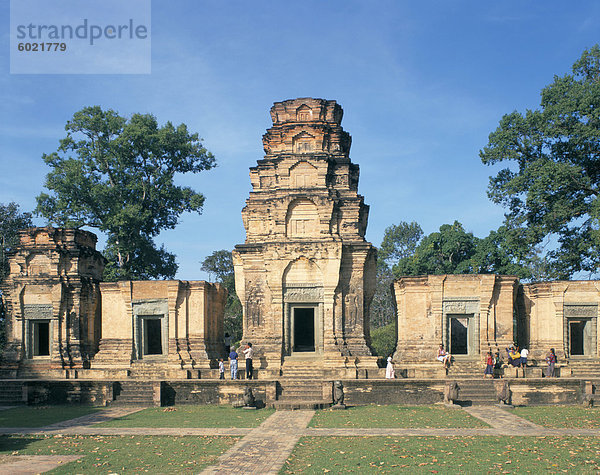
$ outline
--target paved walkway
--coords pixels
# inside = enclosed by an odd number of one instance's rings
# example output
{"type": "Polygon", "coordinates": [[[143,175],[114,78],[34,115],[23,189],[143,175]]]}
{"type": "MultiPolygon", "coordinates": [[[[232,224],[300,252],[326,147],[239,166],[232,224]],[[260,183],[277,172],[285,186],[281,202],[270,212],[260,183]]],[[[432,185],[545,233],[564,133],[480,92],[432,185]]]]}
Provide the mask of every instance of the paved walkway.
{"type": "Polygon", "coordinates": [[[313,410],[299,410],[295,411],[277,411],[258,427],[253,429],[248,429],[248,434],[230,449],[220,457],[217,464],[206,469],[200,473],[204,475],[213,474],[246,473],[277,474],[303,433],[314,414],[313,410]]]}
{"type": "Polygon", "coordinates": [[[61,465],[75,461],[84,455],[59,455],[55,456],[45,455],[32,455],[30,456],[11,456],[9,462],[0,464],[0,474],[21,475],[36,475],[56,468],[61,465]]]}

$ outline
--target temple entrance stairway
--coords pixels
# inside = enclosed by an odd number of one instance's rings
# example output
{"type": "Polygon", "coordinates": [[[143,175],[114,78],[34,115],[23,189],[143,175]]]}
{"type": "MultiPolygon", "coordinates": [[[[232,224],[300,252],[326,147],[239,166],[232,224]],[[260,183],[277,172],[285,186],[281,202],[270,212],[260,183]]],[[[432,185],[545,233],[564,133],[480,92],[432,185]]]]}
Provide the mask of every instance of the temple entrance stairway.
{"type": "Polygon", "coordinates": [[[483,378],[483,375],[485,367],[480,360],[463,360],[455,359],[450,367],[447,371],[447,377],[450,378],[459,378],[457,379],[479,377],[483,378]]]}
{"type": "Polygon", "coordinates": [[[277,382],[276,401],[270,403],[270,406],[279,409],[316,409],[328,407],[332,404],[331,395],[324,397],[324,385],[330,389],[330,383],[323,380],[323,370],[322,363],[316,358],[304,357],[306,358],[287,358],[281,368],[281,376],[277,382]]]}
{"type": "Polygon", "coordinates": [[[495,386],[495,382],[500,380],[486,379],[480,379],[458,380],[457,382],[459,386],[459,396],[458,400],[460,404],[468,406],[473,405],[489,405],[496,404],[497,400],[495,386]]]}
{"type": "Polygon", "coordinates": [[[154,395],[156,382],[150,381],[132,380],[113,382],[113,400],[110,406],[152,406],[156,405],[154,395]]]}
{"type": "Polygon", "coordinates": [[[596,379],[600,378],[600,359],[576,359],[570,358],[568,366],[568,370],[570,370],[570,376],[577,378],[589,378],[596,379]]]}

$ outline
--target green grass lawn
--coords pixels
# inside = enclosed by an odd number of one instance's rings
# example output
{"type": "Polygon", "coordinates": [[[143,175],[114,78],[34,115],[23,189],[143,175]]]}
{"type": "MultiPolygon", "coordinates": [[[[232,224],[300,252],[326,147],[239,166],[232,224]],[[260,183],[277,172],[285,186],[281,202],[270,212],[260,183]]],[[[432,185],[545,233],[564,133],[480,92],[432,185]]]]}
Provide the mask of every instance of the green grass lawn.
{"type": "Polygon", "coordinates": [[[451,438],[431,437],[302,437],[280,472],[284,474],[338,472],[381,473],[411,472],[422,473],[468,473],[561,472],[596,473],[600,468],[600,445],[598,437],[455,437],[451,438]]]}
{"type": "Polygon", "coordinates": [[[325,410],[317,411],[310,423],[310,427],[335,428],[441,428],[484,428],[490,426],[459,409],[449,409],[438,406],[399,406],[395,405],[387,406],[368,405],[352,407],[345,410],[325,410]]]}
{"type": "Polygon", "coordinates": [[[133,427],[174,428],[219,428],[234,427],[239,428],[256,427],[275,411],[271,409],[249,410],[227,406],[210,405],[206,406],[191,406],[159,407],[146,409],[126,416],[102,423],[99,426],[112,427],[133,427]]]}
{"type": "Polygon", "coordinates": [[[548,406],[544,407],[536,406],[529,406],[527,407],[516,407],[508,411],[520,417],[522,417],[536,424],[547,427],[566,428],[600,428],[600,408],[586,408],[579,406],[548,406]]]}
{"type": "Polygon", "coordinates": [[[24,428],[41,427],[55,423],[75,418],[100,411],[103,409],[83,406],[62,406],[40,407],[23,406],[25,407],[17,407],[0,411],[0,427],[20,427],[24,428]]]}
{"type": "Polygon", "coordinates": [[[85,473],[120,473],[197,473],[205,466],[215,463],[216,459],[238,440],[234,437],[210,437],[134,436],[57,436],[51,437],[15,436],[0,436],[0,454],[5,462],[10,461],[10,455],[84,455],[81,459],[61,466],[50,472],[60,474],[85,473]]]}

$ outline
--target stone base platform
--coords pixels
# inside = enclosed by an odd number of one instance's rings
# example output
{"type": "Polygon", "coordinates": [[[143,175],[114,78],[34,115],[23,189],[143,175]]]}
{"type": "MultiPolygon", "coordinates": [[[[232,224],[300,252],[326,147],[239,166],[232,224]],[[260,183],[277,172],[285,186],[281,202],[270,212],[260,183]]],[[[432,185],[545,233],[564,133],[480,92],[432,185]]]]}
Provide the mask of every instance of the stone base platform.
{"type": "MultiPolygon", "coordinates": [[[[334,380],[294,380],[281,378],[269,380],[165,380],[161,381],[75,380],[0,380],[0,399],[3,405],[27,404],[31,405],[64,404],[76,404],[102,406],[117,404],[132,404],[144,400],[147,405],[223,404],[232,405],[239,402],[246,388],[251,388],[256,399],[260,404],[282,407],[299,407],[304,403],[325,405],[332,403],[334,380]]],[[[600,393],[600,376],[592,379],[562,378],[506,378],[493,380],[478,378],[453,380],[449,378],[423,379],[374,379],[366,380],[350,379],[342,380],[346,405],[386,404],[433,404],[442,402],[444,389],[447,382],[456,380],[461,390],[458,400],[467,405],[488,404],[493,401],[497,385],[507,382],[512,394],[512,405],[582,404],[588,396],[595,397],[600,393]]]]}

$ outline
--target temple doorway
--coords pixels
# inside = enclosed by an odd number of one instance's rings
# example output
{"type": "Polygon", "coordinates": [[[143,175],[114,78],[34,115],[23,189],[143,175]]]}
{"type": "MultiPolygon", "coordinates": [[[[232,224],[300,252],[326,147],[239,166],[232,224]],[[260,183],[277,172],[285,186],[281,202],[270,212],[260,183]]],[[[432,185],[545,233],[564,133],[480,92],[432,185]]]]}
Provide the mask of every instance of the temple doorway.
{"type": "Polygon", "coordinates": [[[292,307],[293,315],[292,350],[294,353],[301,352],[315,352],[315,307],[292,307]]]}
{"type": "Polygon", "coordinates": [[[140,319],[141,335],[142,339],[141,350],[141,357],[155,355],[163,355],[163,346],[162,342],[163,338],[162,331],[162,320],[161,316],[142,316],[140,319]]]}
{"type": "Polygon", "coordinates": [[[592,323],[590,319],[581,319],[575,320],[569,319],[569,345],[570,355],[575,356],[591,356],[593,352],[592,323]]]}
{"type": "Polygon", "coordinates": [[[475,342],[474,335],[474,330],[473,315],[448,315],[448,325],[449,333],[448,337],[449,343],[448,347],[449,351],[452,355],[470,355],[475,354],[475,348],[473,348],[475,342]]]}
{"type": "Polygon", "coordinates": [[[50,356],[50,320],[31,320],[30,325],[31,333],[30,337],[31,347],[31,357],[50,356]]]}

